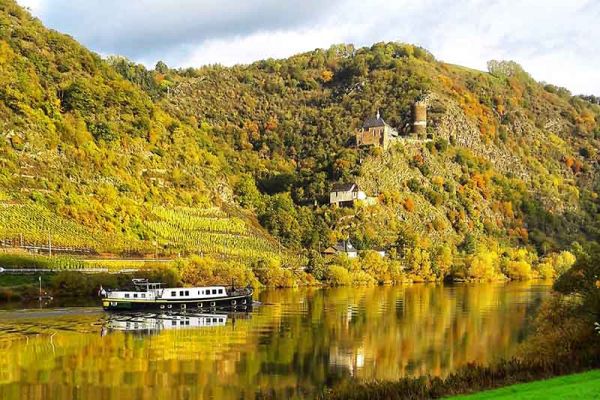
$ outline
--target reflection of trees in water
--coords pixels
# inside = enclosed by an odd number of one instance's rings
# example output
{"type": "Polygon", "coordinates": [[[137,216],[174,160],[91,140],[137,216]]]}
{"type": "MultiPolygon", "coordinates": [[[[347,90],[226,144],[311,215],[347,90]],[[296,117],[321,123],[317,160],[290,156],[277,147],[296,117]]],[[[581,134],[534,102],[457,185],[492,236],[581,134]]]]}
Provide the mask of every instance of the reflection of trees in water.
{"type": "Polygon", "coordinates": [[[259,390],[290,394],[302,394],[352,375],[361,378],[395,378],[405,375],[429,373],[442,375],[469,361],[490,362],[494,357],[508,356],[522,337],[526,320],[534,304],[545,294],[545,290],[532,289],[528,283],[462,285],[446,287],[438,285],[417,285],[398,287],[344,288],[323,290],[305,289],[263,292],[260,298],[266,305],[256,310],[249,319],[228,319],[225,326],[168,330],[149,336],[115,332],[101,338],[99,334],[98,315],[13,322],[0,321],[0,397],[41,398],[47,389],[60,398],[73,398],[74,390],[82,397],[120,398],[127,396],[149,398],[198,398],[212,396],[216,398],[253,398],[259,390]],[[27,340],[22,336],[22,329],[31,334],[27,340]]]}

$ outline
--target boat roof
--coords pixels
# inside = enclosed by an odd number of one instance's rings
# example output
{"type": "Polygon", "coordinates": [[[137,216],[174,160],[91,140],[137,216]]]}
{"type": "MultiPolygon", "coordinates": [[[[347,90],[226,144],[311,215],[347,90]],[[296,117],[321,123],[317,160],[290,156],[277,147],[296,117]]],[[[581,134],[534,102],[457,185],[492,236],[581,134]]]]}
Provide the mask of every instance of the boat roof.
{"type": "Polygon", "coordinates": [[[208,289],[223,289],[226,287],[222,285],[218,285],[220,286],[211,286],[191,287],[179,287],[163,288],[166,290],[189,290],[208,289]]]}
{"type": "MultiPolygon", "coordinates": [[[[186,290],[190,291],[191,290],[222,289],[224,289],[227,287],[223,285],[218,285],[220,286],[212,286],[190,287],[170,287],[160,288],[160,290],[170,291],[186,290]]],[[[115,290],[111,290],[111,292],[136,292],[136,290],[121,289],[117,289],[115,290]]],[[[142,289],[144,288],[145,284],[143,284],[142,289]]],[[[152,285],[152,283],[149,284],[152,285]]]]}

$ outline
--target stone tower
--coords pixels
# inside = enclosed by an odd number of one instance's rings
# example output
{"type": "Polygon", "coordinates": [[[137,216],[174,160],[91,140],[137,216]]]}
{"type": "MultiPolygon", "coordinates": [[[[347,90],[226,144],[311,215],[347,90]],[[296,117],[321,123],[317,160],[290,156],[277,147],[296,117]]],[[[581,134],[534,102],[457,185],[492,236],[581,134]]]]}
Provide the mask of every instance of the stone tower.
{"type": "Polygon", "coordinates": [[[427,117],[427,105],[425,101],[416,101],[413,105],[413,116],[412,133],[420,137],[426,137],[427,117]]]}

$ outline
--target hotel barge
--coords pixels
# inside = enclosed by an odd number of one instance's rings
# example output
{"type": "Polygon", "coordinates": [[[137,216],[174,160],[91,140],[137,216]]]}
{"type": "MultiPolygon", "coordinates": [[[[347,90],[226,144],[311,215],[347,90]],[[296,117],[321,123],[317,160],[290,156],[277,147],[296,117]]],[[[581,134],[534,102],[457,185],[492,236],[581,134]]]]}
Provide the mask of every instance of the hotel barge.
{"type": "Polygon", "coordinates": [[[211,310],[249,310],[252,306],[253,289],[251,287],[241,288],[218,286],[179,288],[162,288],[162,283],[151,283],[144,279],[133,279],[134,290],[105,290],[101,288],[99,293],[102,298],[102,307],[108,311],[129,311],[150,310],[179,311],[192,310],[196,311],[211,310]]]}

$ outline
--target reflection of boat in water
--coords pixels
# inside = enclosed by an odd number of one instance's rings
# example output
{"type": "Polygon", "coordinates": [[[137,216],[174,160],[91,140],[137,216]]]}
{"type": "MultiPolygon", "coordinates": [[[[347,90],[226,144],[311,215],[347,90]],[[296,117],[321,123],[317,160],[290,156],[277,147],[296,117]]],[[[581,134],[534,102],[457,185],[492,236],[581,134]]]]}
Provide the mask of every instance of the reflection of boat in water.
{"type": "Polygon", "coordinates": [[[112,331],[119,331],[143,333],[155,333],[163,330],[176,329],[182,329],[203,328],[223,326],[227,324],[228,319],[234,320],[240,318],[247,318],[246,314],[237,313],[233,314],[219,313],[179,313],[175,314],[169,313],[162,314],[152,313],[129,313],[127,314],[111,314],[102,327],[102,335],[112,331]]]}
{"type": "Polygon", "coordinates": [[[241,288],[219,286],[180,288],[162,288],[162,284],[149,282],[145,279],[133,279],[134,290],[118,290],[106,291],[102,288],[99,294],[103,297],[102,305],[105,310],[114,311],[155,310],[173,311],[196,310],[200,312],[218,310],[249,310],[252,306],[252,299],[253,291],[251,287],[241,288]]]}

